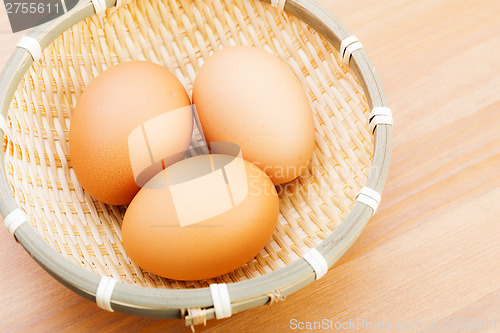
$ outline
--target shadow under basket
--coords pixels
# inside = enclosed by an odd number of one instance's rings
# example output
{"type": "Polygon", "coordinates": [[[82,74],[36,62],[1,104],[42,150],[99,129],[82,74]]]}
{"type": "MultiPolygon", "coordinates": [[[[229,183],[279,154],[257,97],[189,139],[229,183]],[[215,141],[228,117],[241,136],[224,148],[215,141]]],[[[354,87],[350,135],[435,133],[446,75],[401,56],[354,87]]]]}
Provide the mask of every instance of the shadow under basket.
{"type": "Polygon", "coordinates": [[[8,228],[19,242],[43,268],[64,285],[107,310],[154,318],[184,318],[188,326],[213,318],[223,318],[244,310],[280,300],[319,278],[342,256],[360,234],[377,207],[389,167],[392,137],[392,120],[379,79],[361,44],[326,10],[312,0],[267,1],[251,0],[152,0],[136,1],[83,1],[66,14],[35,29],[22,39],[0,77],[0,126],[3,132],[3,149],[0,177],[0,211],[8,228]],[[274,54],[289,64],[303,85],[312,105],[316,144],[308,172],[285,186],[280,186],[280,215],[276,230],[265,248],[252,260],[237,270],[214,279],[188,282],[165,279],[143,270],[130,260],[121,242],[121,224],[126,207],[106,205],[93,199],[81,188],[72,169],[67,142],[72,112],[81,93],[93,78],[115,64],[131,60],[148,60],[163,65],[173,72],[190,93],[195,75],[204,60],[217,50],[232,45],[254,45],[274,54]]]}

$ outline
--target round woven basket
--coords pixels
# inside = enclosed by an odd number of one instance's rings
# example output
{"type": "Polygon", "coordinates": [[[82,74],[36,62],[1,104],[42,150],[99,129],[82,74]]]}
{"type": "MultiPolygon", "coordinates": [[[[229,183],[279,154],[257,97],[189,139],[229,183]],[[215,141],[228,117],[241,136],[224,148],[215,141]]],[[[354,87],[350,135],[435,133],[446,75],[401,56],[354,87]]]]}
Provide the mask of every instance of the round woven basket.
{"type": "Polygon", "coordinates": [[[318,278],[342,256],[359,235],[376,209],[389,167],[392,131],[390,114],[379,79],[361,44],[327,11],[312,0],[267,1],[251,0],[148,0],[140,1],[82,1],[70,12],[30,32],[11,57],[0,78],[0,126],[3,132],[3,152],[0,165],[0,212],[17,240],[45,270],[67,287],[108,310],[156,318],[184,318],[188,326],[282,299],[318,278]],[[130,260],[121,243],[121,224],[126,207],[106,205],[93,199],[81,187],[73,172],[67,142],[72,112],[81,93],[94,77],[115,64],[135,59],[148,60],[163,65],[173,72],[190,93],[194,78],[203,61],[218,49],[233,45],[253,45],[264,49],[288,63],[302,83],[311,103],[314,117],[316,145],[308,173],[278,189],[280,196],[280,214],[277,227],[269,243],[255,258],[237,270],[214,279],[188,282],[165,279],[143,270],[130,260]],[[226,301],[215,300],[213,286],[227,286],[226,301]]]}

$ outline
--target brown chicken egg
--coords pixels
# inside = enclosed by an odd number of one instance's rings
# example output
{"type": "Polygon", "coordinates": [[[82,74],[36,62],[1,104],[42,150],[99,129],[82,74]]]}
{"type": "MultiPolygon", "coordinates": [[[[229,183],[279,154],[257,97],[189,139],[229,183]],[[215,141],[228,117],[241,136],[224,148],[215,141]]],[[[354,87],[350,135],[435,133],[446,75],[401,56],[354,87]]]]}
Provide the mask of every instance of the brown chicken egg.
{"type": "Polygon", "coordinates": [[[253,164],[238,157],[222,154],[211,154],[192,157],[173,164],[153,177],[137,194],[127,209],[122,226],[123,245],[131,259],[141,267],[155,274],[168,278],[180,280],[199,280],[215,277],[229,272],[243,265],[254,257],[268,242],[276,226],[279,212],[279,202],[275,187],[263,171],[253,164]]]}
{"type": "Polygon", "coordinates": [[[301,83],[290,67],[278,58],[261,49],[254,47],[237,46],[222,49],[207,59],[198,72],[193,85],[193,101],[207,142],[233,142],[241,147],[243,158],[256,164],[268,175],[275,184],[287,182],[294,179],[305,170],[312,156],[315,139],[312,113],[308,98],[301,83]]]}
{"type": "Polygon", "coordinates": [[[182,84],[168,69],[154,63],[143,61],[130,61],[110,68],[95,78],[80,96],[72,116],[69,137],[70,160],[78,180],[84,189],[94,198],[108,204],[119,205],[128,204],[144,183],[165,166],[159,163],[171,164],[183,158],[191,140],[193,119],[189,98],[182,84]]]}

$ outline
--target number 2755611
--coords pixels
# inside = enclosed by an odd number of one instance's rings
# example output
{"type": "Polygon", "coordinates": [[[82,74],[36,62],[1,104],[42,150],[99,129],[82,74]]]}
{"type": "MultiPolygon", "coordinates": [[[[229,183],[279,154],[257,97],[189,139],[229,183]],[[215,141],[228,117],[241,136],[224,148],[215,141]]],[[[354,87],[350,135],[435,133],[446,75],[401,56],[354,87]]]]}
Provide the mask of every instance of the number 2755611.
{"type": "Polygon", "coordinates": [[[442,324],[442,329],[449,330],[472,330],[493,329],[497,329],[497,320],[473,319],[443,319],[442,324]]]}
{"type": "Polygon", "coordinates": [[[39,14],[50,13],[57,14],[63,10],[61,4],[57,3],[30,2],[6,2],[5,5],[7,14],[20,14],[18,13],[27,14],[39,14]]]}

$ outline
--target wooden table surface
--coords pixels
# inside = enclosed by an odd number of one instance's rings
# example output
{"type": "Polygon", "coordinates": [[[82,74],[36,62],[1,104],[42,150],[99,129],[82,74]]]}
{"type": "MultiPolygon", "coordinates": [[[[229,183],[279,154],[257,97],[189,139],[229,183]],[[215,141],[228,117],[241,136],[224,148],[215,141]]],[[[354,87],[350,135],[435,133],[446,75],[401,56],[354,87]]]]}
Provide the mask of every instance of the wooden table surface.
{"type": "MultiPolygon", "coordinates": [[[[380,76],[395,117],[393,160],[379,210],[354,245],[326,276],[277,304],[243,312],[224,320],[210,320],[206,327],[198,326],[196,332],[277,332],[300,331],[308,323],[319,322],[323,328],[343,326],[346,332],[397,331],[404,332],[500,332],[500,18],[500,0],[352,0],[321,0],[323,4],[335,15],[362,41],[380,76]]],[[[106,312],[62,286],[41,269],[12,238],[5,228],[0,227],[0,331],[41,332],[91,332],[96,331],[119,332],[152,331],[189,332],[181,320],[154,320],[106,312]]],[[[10,32],[4,7],[0,5],[0,68],[4,65],[22,33],[14,35],[10,32]]]]}

